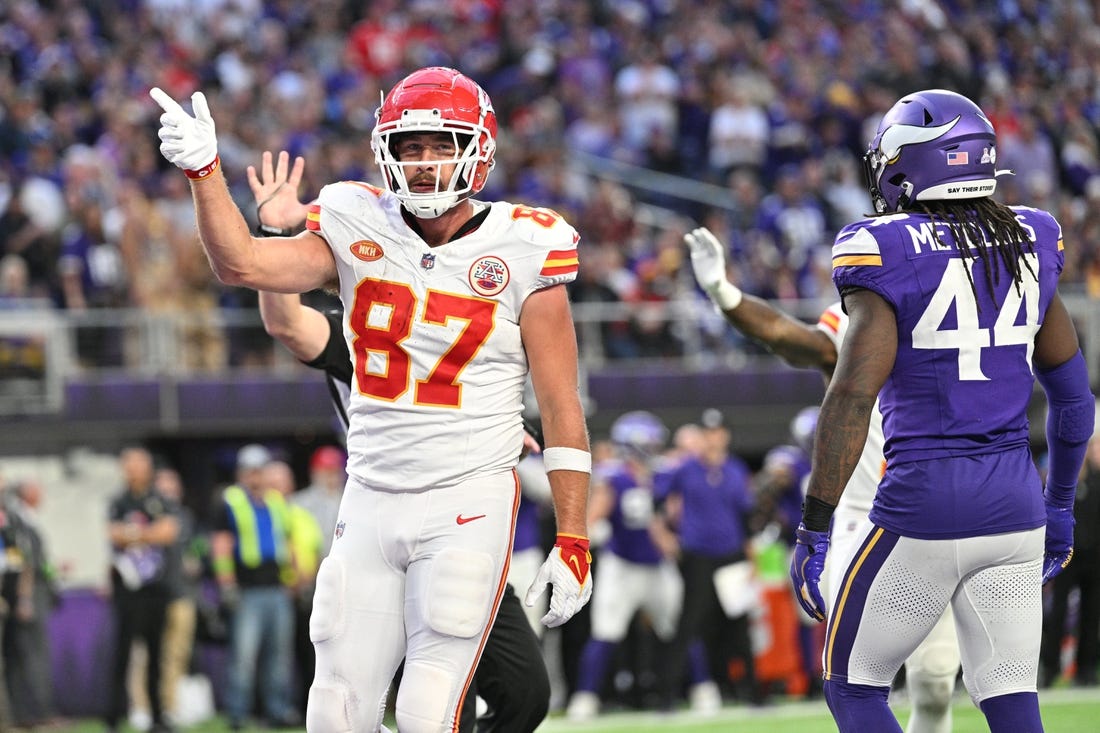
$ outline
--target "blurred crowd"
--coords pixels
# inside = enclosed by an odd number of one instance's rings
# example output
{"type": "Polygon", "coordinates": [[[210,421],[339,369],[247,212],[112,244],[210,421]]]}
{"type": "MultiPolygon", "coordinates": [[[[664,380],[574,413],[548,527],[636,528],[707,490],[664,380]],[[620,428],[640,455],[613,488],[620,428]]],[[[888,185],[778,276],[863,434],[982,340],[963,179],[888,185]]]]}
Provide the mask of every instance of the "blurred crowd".
{"type": "MultiPolygon", "coordinates": [[[[629,315],[605,325],[601,347],[608,358],[679,355],[684,335],[652,304],[693,295],[694,285],[684,273],[680,235],[691,220],[706,224],[730,245],[735,279],[743,289],[766,298],[831,297],[828,257],[834,231],[869,210],[859,160],[881,114],[896,97],[920,88],[945,87],[973,97],[993,119],[999,138],[998,165],[1017,174],[1001,179],[998,197],[1009,203],[1024,201],[1057,213],[1066,235],[1067,263],[1063,281],[1100,294],[1100,152],[1100,22],[1094,2],[952,0],[511,0],[319,0],[307,3],[284,0],[13,0],[0,6],[0,308],[40,306],[78,312],[118,306],[189,315],[184,364],[197,369],[266,362],[271,354],[267,338],[227,337],[217,313],[254,311],[254,295],[217,284],[197,246],[187,182],[157,152],[157,107],[147,95],[153,85],[182,100],[200,89],[210,98],[225,171],[247,217],[255,219],[244,171],[265,150],[287,150],[308,160],[302,195],[310,198],[328,181],[377,177],[368,142],[379,95],[413,67],[451,64],[476,79],[490,93],[502,123],[496,165],[485,196],[553,207],[581,231],[582,278],[572,287],[575,302],[632,303],[629,315]],[[644,186],[649,172],[678,176],[677,194],[644,186]],[[718,199],[692,195],[700,183],[720,192],[718,199]],[[672,215],[639,217],[642,204],[672,215]]],[[[89,330],[77,354],[87,364],[124,364],[139,358],[127,342],[89,330]]]]}

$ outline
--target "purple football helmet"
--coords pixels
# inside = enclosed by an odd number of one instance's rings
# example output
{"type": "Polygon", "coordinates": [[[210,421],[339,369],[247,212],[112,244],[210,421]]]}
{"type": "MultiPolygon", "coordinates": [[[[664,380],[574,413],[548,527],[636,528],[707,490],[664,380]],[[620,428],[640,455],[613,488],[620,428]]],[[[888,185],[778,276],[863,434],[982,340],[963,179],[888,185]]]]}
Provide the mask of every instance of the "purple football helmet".
{"type": "Polygon", "coordinates": [[[884,116],[864,158],[864,168],[873,205],[878,213],[902,211],[915,201],[986,197],[992,195],[996,187],[996,139],[993,125],[977,105],[962,95],[947,90],[935,89],[909,94],[898,101],[884,116]]]}
{"type": "Polygon", "coordinates": [[[643,456],[653,456],[663,448],[668,438],[668,429],[656,415],[646,411],[633,411],[624,414],[615,420],[610,427],[610,439],[618,446],[632,451],[643,456]]]}

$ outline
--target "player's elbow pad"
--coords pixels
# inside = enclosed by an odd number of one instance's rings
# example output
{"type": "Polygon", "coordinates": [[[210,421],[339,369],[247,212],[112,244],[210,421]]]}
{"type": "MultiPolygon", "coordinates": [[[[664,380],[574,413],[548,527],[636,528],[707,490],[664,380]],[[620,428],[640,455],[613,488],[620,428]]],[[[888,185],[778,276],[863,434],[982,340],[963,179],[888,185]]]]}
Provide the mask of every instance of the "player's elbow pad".
{"type": "Polygon", "coordinates": [[[1076,486],[1078,473],[1082,464],[1087,444],[1093,433],[1095,416],[1095,400],[1090,390],[1087,369],[1082,353],[1078,351],[1070,360],[1052,369],[1036,371],[1037,378],[1046,395],[1048,403],[1047,430],[1049,460],[1048,490],[1072,489],[1076,486]]]}

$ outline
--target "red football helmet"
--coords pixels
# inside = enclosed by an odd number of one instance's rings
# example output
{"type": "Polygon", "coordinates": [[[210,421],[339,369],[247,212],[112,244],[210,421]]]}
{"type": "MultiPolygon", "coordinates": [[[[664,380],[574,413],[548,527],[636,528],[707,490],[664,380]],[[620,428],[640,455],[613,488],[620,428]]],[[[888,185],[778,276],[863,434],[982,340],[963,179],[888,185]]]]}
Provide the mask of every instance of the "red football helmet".
{"type": "Polygon", "coordinates": [[[412,73],[399,82],[384,98],[376,114],[377,123],[372,134],[371,145],[387,186],[413,215],[424,218],[437,218],[467,196],[479,192],[484,186],[494,162],[497,126],[496,116],[488,95],[476,82],[452,68],[428,67],[412,73]],[[400,162],[395,153],[395,136],[407,133],[450,132],[454,139],[457,168],[446,186],[437,178],[435,191],[427,193],[410,191],[404,171],[404,167],[415,166],[420,162],[400,162]]]}

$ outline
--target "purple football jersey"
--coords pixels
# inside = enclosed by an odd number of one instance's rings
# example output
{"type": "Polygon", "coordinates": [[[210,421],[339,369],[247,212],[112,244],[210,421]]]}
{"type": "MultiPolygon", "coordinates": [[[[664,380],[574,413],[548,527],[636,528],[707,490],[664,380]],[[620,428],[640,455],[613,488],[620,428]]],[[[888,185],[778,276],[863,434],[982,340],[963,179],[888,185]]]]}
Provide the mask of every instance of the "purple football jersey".
{"type": "Polygon", "coordinates": [[[853,286],[874,291],[894,307],[898,330],[897,358],[879,397],[884,420],[886,470],[870,518],[882,527],[910,536],[932,538],[964,537],[1035,528],[1045,523],[1040,480],[1030,460],[1027,408],[1033,389],[1032,357],[1035,337],[1053,297],[1064,262],[1061,228],[1049,213],[1026,207],[1014,207],[1017,218],[1031,237],[1034,253],[1023,255],[1023,282],[1017,289],[995,248],[988,253],[996,284],[990,292],[984,261],[961,257],[948,226],[922,214],[899,214],[868,219],[847,226],[839,233],[833,251],[833,279],[839,290],[853,286]],[[1017,457],[996,455],[1016,451],[1017,457]]]}
{"type": "Polygon", "coordinates": [[[653,492],[649,479],[634,476],[629,470],[622,470],[610,476],[607,482],[615,495],[615,505],[608,519],[612,529],[610,538],[606,545],[607,549],[622,559],[639,564],[657,564],[661,559],[661,555],[651,539],[649,527],[654,514],[653,492]]]}

